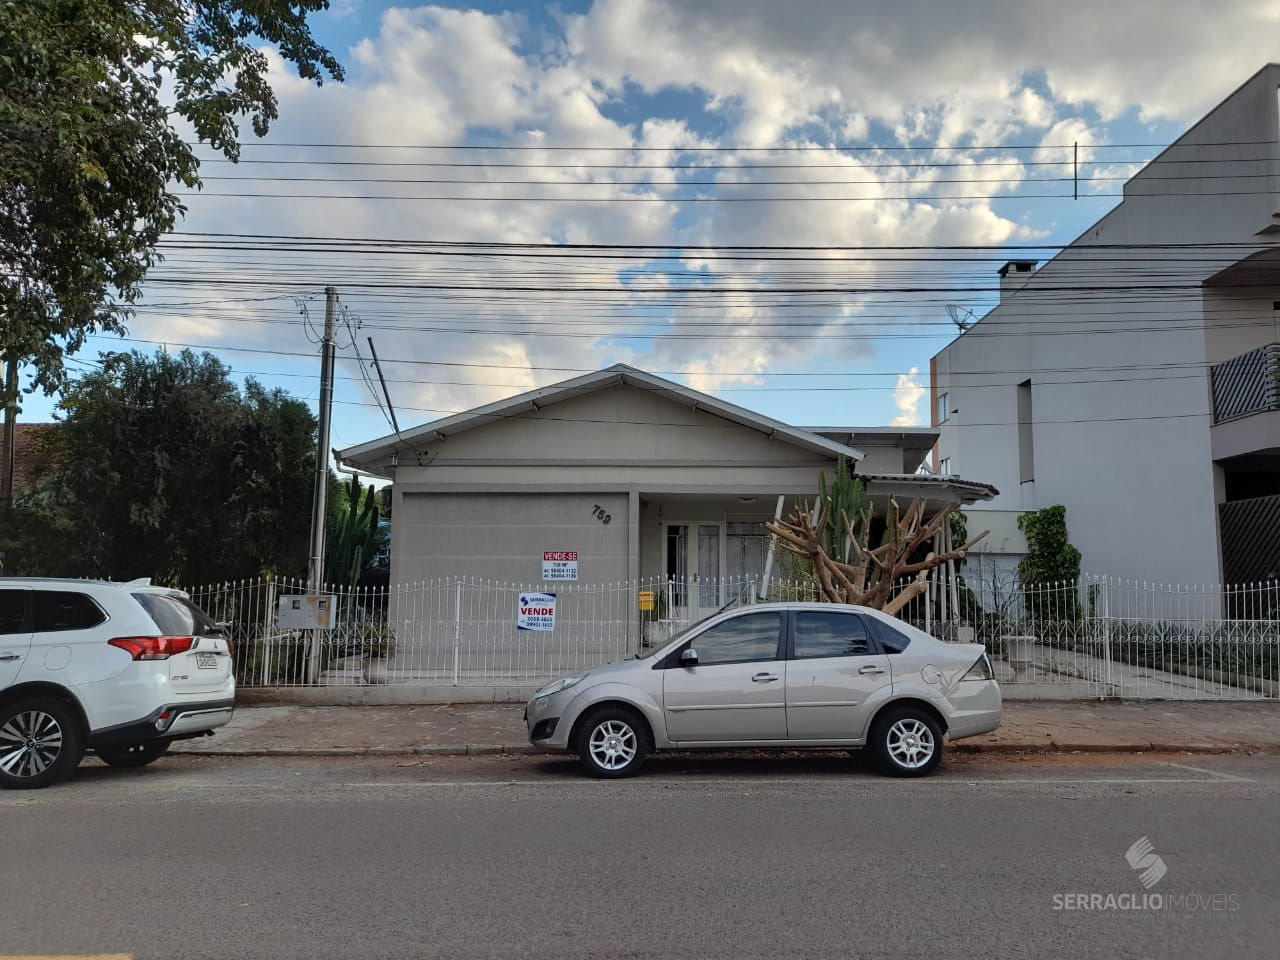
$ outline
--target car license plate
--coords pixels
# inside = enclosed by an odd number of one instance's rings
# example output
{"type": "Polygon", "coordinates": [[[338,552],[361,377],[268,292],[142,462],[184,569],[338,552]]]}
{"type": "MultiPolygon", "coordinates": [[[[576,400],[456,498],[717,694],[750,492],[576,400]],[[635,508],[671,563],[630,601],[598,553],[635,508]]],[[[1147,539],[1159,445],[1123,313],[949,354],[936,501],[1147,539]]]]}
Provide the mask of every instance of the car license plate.
{"type": "Polygon", "coordinates": [[[196,653],[196,664],[199,669],[216,669],[218,665],[216,654],[210,653],[196,653]]]}

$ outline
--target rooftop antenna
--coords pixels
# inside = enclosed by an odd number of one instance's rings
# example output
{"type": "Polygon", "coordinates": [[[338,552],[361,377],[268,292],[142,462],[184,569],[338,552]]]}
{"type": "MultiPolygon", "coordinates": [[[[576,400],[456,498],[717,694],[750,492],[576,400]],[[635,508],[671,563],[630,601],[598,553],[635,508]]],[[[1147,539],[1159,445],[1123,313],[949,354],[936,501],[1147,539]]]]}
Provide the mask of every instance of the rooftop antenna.
{"type": "Polygon", "coordinates": [[[947,304],[945,308],[950,318],[957,326],[960,332],[964,332],[976,323],[977,319],[972,310],[968,309],[956,304],[947,304]]]}

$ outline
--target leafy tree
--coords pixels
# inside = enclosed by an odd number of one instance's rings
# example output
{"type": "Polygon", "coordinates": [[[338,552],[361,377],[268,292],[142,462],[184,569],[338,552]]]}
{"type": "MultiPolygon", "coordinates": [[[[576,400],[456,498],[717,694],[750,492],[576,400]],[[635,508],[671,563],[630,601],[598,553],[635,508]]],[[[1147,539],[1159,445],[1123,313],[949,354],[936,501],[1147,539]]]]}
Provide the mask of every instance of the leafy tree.
{"type": "Polygon", "coordinates": [[[306,566],[317,423],[303,402],[249,380],[242,391],[229,379],[229,371],[213,356],[185,351],[174,356],[160,352],[149,358],[137,352],[104,355],[102,368],[66,387],[59,406],[63,421],[55,433],[51,455],[58,465],[44,484],[17,502],[14,521],[0,537],[6,550],[7,573],[101,576],[119,579],[150,575],[166,582],[194,585],[267,573],[301,575],[306,566]]]}
{"type": "Polygon", "coordinates": [[[267,59],[257,46],[269,42],[306,78],[321,84],[324,74],[341,81],[343,68],[311,35],[306,16],[328,7],[328,0],[0,0],[0,332],[0,359],[15,359],[34,368],[33,386],[51,393],[64,381],[63,360],[95,332],[123,332],[147,270],[159,259],[156,244],[185,209],[169,185],[199,187],[198,162],[178,123],[188,122],[198,138],[230,158],[238,158],[241,119],[247,117],[255,134],[262,137],[277,114],[277,100],[267,80],[267,59]]]}
{"type": "Polygon", "coordinates": [[[1069,542],[1065,506],[1058,505],[1020,515],[1017,522],[1027,541],[1028,551],[1020,561],[1019,570],[1028,612],[1034,619],[1073,619],[1080,613],[1076,586],[1080,575],[1081,553],[1069,542]]]}

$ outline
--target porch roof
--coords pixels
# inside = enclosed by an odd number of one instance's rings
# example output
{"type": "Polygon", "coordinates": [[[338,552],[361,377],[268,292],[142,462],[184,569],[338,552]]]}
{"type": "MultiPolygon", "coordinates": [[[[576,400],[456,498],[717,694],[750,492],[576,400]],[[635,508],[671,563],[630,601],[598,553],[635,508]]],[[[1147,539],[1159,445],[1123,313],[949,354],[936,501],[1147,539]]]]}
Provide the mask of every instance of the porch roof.
{"type": "Polygon", "coordinates": [[[834,457],[844,456],[856,461],[864,458],[864,453],[852,445],[804,428],[799,428],[663,378],[620,363],[598,371],[533,390],[339,451],[338,460],[376,474],[383,474],[394,454],[413,451],[416,441],[433,442],[504,419],[539,410],[548,405],[612,386],[624,384],[651,391],[681,404],[782,440],[800,448],[834,457]]]}
{"type": "Polygon", "coordinates": [[[894,495],[900,494],[940,501],[967,504],[993,499],[999,492],[997,488],[988,483],[963,479],[959,477],[918,474],[858,474],[864,480],[869,494],[894,495]]]}

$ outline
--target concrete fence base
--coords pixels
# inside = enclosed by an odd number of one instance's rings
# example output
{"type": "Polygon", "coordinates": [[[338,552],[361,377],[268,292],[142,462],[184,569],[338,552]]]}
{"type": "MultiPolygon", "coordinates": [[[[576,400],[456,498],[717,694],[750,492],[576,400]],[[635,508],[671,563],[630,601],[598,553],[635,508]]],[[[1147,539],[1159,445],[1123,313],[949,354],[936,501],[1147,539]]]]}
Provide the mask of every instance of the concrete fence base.
{"type": "MultiPolygon", "coordinates": [[[[237,694],[237,704],[246,706],[301,705],[316,706],[385,705],[423,705],[453,703],[525,703],[537,689],[537,685],[490,687],[486,686],[402,684],[372,684],[316,687],[275,687],[241,688],[237,694]]],[[[1087,683],[1025,683],[1001,687],[1005,700],[1050,701],[1097,699],[1097,688],[1087,683]]]]}
{"type": "Polygon", "coordinates": [[[539,686],[507,686],[497,687],[457,685],[373,684],[369,685],[343,685],[312,687],[271,687],[241,688],[237,693],[237,704],[248,706],[296,705],[325,706],[369,705],[419,705],[457,703],[525,703],[539,686]]]}

